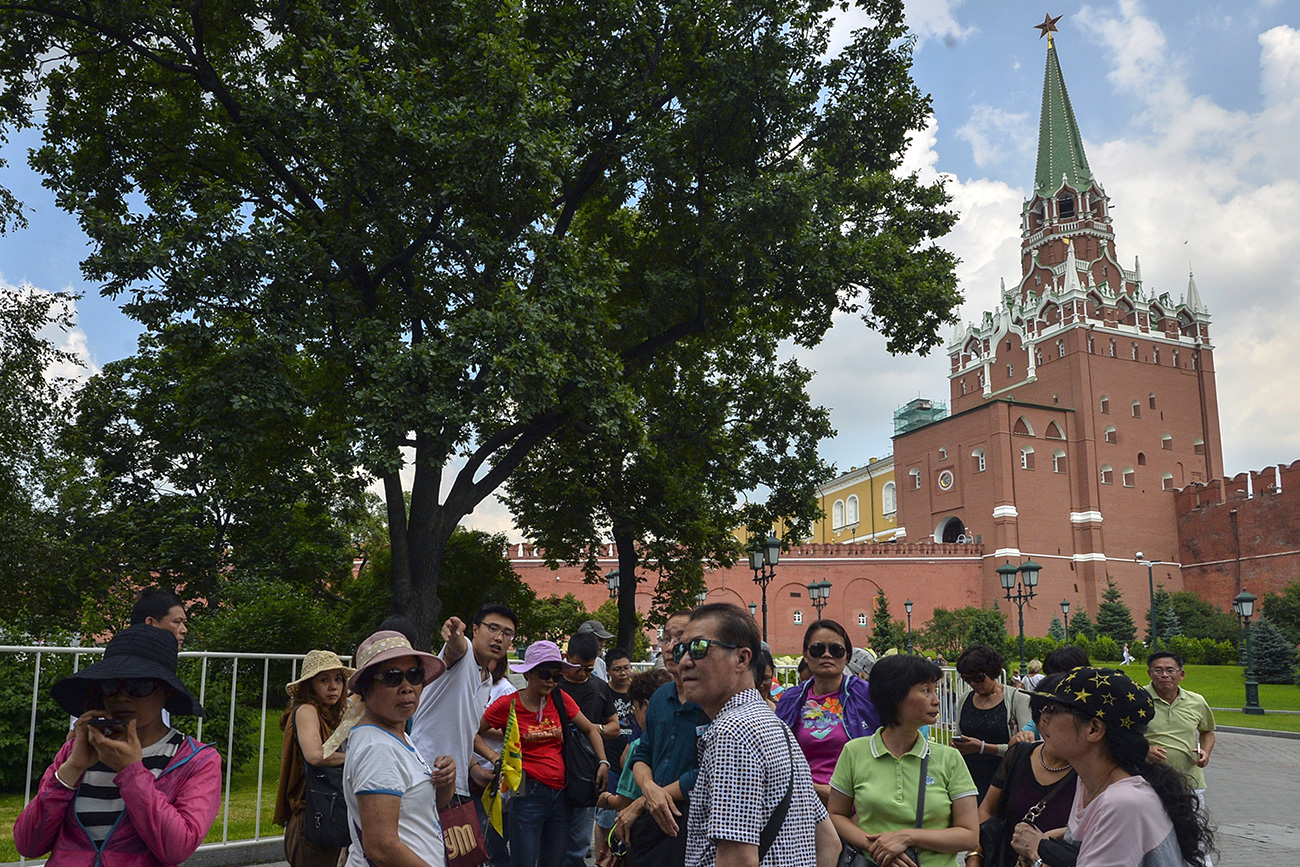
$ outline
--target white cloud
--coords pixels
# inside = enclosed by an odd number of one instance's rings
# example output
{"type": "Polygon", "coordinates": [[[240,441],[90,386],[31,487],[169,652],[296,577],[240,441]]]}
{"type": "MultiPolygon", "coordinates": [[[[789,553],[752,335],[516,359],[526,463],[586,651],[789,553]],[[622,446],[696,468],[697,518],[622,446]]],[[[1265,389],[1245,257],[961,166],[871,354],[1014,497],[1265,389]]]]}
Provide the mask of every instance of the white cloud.
{"type": "Polygon", "coordinates": [[[1286,26],[1278,26],[1260,35],[1259,40],[1262,50],[1262,63],[1261,90],[1268,104],[1294,103],[1296,96],[1300,91],[1300,31],[1286,26]]]}
{"type": "Polygon", "coordinates": [[[910,30],[918,36],[918,46],[929,39],[938,39],[950,45],[973,34],[978,29],[973,26],[963,26],[958,23],[955,12],[957,8],[963,5],[964,0],[906,0],[905,5],[905,19],[910,30]]]}
{"type": "MultiPolygon", "coordinates": [[[[99,372],[99,366],[92,360],[86,333],[77,323],[77,310],[75,300],[62,302],[66,308],[73,327],[66,329],[52,323],[47,325],[38,332],[38,336],[48,341],[58,351],[70,354],[70,360],[56,362],[46,369],[47,379],[62,378],[72,380],[83,380],[99,372]]],[[[18,284],[9,283],[0,272],[0,292],[28,297],[37,296],[53,296],[53,292],[37,287],[25,281],[18,284]]],[[[73,291],[70,286],[62,290],[69,294],[73,291]]],[[[61,312],[57,306],[52,313],[61,312]]]]}
{"type": "Polygon", "coordinates": [[[976,165],[982,169],[1014,160],[1023,165],[1033,153],[1036,132],[1027,113],[1012,113],[992,106],[980,104],[972,107],[969,121],[957,130],[957,137],[970,143],[976,165]]]}

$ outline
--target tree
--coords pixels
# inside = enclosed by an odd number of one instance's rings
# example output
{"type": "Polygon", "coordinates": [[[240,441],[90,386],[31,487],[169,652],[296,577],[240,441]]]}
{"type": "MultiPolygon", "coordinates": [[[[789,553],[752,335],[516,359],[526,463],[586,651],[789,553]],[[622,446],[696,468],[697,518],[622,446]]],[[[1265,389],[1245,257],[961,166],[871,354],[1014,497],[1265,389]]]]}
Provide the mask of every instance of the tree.
{"type": "Polygon", "coordinates": [[[1235,644],[1239,638],[1239,629],[1236,616],[1222,611],[1189,591],[1181,591],[1170,594],[1170,603],[1176,615],[1183,634],[1194,638],[1206,638],[1216,641],[1227,641],[1235,644]]]}
{"type": "Polygon", "coordinates": [[[526,612],[520,612],[520,639],[530,643],[535,640],[546,639],[559,643],[576,631],[584,621],[591,618],[591,614],[577,597],[570,593],[562,597],[552,596],[540,599],[526,612]]]}
{"type": "Polygon", "coordinates": [[[1072,636],[1085,635],[1090,641],[1096,637],[1097,633],[1097,629],[1085,609],[1079,606],[1070,618],[1070,625],[1069,634],[1072,636]]]}
{"type": "Polygon", "coordinates": [[[1060,617],[1053,617],[1048,630],[1048,636],[1059,642],[1065,642],[1065,630],[1060,617]]]}
{"type": "Polygon", "coordinates": [[[1007,635],[1003,615],[996,609],[986,609],[974,606],[969,606],[952,610],[936,607],[931,618],[925,623],[922,639],[924,646],[935,651],[950,660],[955,660],[966,647],[975,644],[985,644],[999,651],[1006,645],[1007,635]]]}
{"type": "Polygon", "coordinates": [[[1159,628],[1159,638],[1164,641],[1174,636],[1183,634],[1177,613],[1172,603],[1170,594],[1163,585],[1157,584],[1153,605],[1145,618],[1147,623],[1146,640],[1149,645],[1153,643],[1151,629],[1152,614],[1154,611],[1159,628]]]}
{"type": "Polygon", "coordinates": [[[1112,578],[1108,578],[1107,588],[1102,595],[1102,601],[1099,606],[1096,625],[1099,634],[1108,636],[1120,645],[1131,643],[1136,637],[1136,629],[1130,609],[1122,600],[1122,595],[1112,578]]]}
{"type": "Polygon", "coordinates": [[[1261,609],[1264,617],[1270,621],[1286,639],[1294,645],[1300,644],[1300,581],[1293,581],[1284,586],[1282,594],[1266,593],[1261,602],[1261,609]]]}
{"type": "MultiPolygon", "coordinates": [[[[958,300],[951,255],[932,244],[954,224],[943,189],[897,172],[909,134],[924,124],[929,107],[909,77],[910,51],[899,0],[862,0],[863,25],[838,49],[822,0],[671,3],[500,4],[473,0],[450,7],[343,0],[321,5],[248,0],[237,5],[41,1],[0,8],[0,133],[41,121],[45,139],[32,161],[92,241],[83,270],[153,334],[181,322],[203,328],[224,317],[318,375],[309,417],[352,451],[355,464],[382,481],[388,510],[394,603],[428,636],[438,628],[440,570],[455,526],[542,443],[580,420],[629,418],[640,405],[623,372],[645,370],[679,345],[716,346],[747,328],[769,340],[815,345],[837,312],[860,313],[895,352],[930,349],[958,300]],[[410,510],[403,499],[403,447],[413,453],[410,510]]],[[[2,199],[3,217],[17,219],[16,203],[2,199]]]]}
{"type": "Polygon", "coordinates": [[[1289,684],[1294,682],[1297,659],[1295,646],[1289,643],[1277,628],[1268,619],[1261,619],[1251,625],[1251,633],[1250,638],[1254,672],[1259,683],[1274,684],[1289,684]]]}
{"type": "Polygon", "coordinates": [[[877,592],[873,614],[872,649],[878,654],[883,654],[892,649],[905,647],[907,639],[907,631],[904,623],[893,619],[890,612],[889,602],[882,587],[877,592]]]}

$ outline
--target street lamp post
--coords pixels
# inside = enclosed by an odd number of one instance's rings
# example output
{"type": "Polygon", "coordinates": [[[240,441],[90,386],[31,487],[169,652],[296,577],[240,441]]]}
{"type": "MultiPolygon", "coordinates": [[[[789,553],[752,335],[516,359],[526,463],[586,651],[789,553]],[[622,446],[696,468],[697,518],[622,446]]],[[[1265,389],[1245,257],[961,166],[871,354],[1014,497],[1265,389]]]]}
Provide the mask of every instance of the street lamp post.
{"type": "Polygon", "coordinates": [[[1244,590],[1233,599],[1234,610],[1242,619],[1244,623],[1246,651],[1246,705],[1243,709],[1244,714],[1263,715],[1264,711],[1259,702],[1259,687],[1253,671],[1253,655],[1250,643],[1250,620],[1257,597],[1244,590]]]}
{"type": "Polygon", "coordinates": [[[706,588],[697,593],[695,598],[698,605],[704,605],[706,600],[708,592],[707,588],[706,588]]]}
{"type": "Polygon", "coordinates": [[[1065,641],[1068,645],[1069,639],[1068,631],[1069,627],[1069,617],[1070,603],[1067,599],[1063,599],[1060,604],[1063,616],[1063,620],[1065,641]]]}
{"type": "Polygon", "coordinates": [[[913,652],[912,641],[912,634],[911,617],[913,609],[913,603],[910,598],[905,601],[904,605],[907,619],[907,639],[906,650],[909,655],[913,652]]]}
{"type": "Polygon", "coordinates": [[[1016,604],[1019,615],[1019,637],[1020,677],[1024,678],[1027,674],[1025,655],[1025,642],[1023,608],[1026,603],[1035,597],[1041,565],[1029,560],[1017,567],[1011,565],[1009,561],[997,569],[999,579],[1007,600],[1016,604]]]}
{"type": "Polygon", "coordinates": [[[752,602],[748,604],[748,609],[751,616],[752,617],[756,616],[758,605],[752,602]]]}
{"type": "Polygon", "coordinates": [[[822,619],[822,613],[824,608],[828,603],[828,597],[832,582],[826,581],[814,582],[807,585],[810,600],[816,609],[818,620],[822,619]]]}
{"type": "Polygon", "coordinates": [[[1151,625],[1152,643],[1152,649],[1159,649],[1158,621],[1154,606],[1155,602],[1153,572],[1153,565],[1161,565],[1164,561],[1151,561],[1143,559],[1143,553],[1140,551],[1135,554],[1135,561],[1146,564],[1148,571],[1149,595],[1150,599],[1149,608],[1149,620],[1151,625]]]}
{"type": "Polygon", "coordinates": [[[620,571],[617,567],[606,574],[606,578],[610,599],[617,599],[619,592],[620,571]]]}
{"type": "Polygon", "coordinates": [[[762,543],[750,549],[750,565],[754,573],[754,582],[760,587],[762,604],[762,632],[764,641],[768,641],[768,617],[767,588],[774,576],[775,568],[778,564],[781,546],[781,541],[774,535],[770,535],[762,543]]]}

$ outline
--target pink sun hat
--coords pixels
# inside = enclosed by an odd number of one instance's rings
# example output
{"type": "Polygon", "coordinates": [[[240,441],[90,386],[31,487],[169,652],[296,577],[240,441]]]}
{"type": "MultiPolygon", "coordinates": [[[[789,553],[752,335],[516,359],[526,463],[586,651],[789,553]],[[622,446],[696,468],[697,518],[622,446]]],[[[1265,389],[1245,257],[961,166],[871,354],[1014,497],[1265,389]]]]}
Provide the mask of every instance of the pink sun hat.
{"type": "Polygon", "coordinates": [[[550,663],[559,663],[562,667],[571,671],[576,670],[579,666],[565,661],[558,647],[554,642],[546,640],[538,640],[527,647],[523,662],[510,664],[510,668],[514,673],[524,674],[541,664],[550,663]]]}
{"type": "Polygon", "coordinates": [[[374,633],[365,639],[358,648],[354,658],[358,669],[348,677],[347,685],[351,692],[358,692],[358,683],[363,672],[393,659],[414,655],[421,662],[424,672],[424,685],[430,684],[447,670],[445,663],[433,654],[413,649],[408,640],[402,633],[390,630],[383,630],[374,633]]]}

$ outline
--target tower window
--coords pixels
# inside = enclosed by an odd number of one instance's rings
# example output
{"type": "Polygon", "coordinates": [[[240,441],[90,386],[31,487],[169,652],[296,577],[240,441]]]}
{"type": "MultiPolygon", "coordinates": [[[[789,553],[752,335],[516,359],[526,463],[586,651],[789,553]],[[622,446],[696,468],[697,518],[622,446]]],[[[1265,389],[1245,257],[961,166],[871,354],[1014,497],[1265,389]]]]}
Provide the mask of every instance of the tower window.
{"type": "Polygon", "coordinates": [[[859,501],[857,495],[850,495],[847,500],[846,509],[846,522],[848,526],[856,526],[859,522],[859,501]]]}
{"type": "Polygon", "coordinates": [[[1131,412],[1133,418],[1141,418],[1141,405],[1140,401],[1135,400],[1131,405],[1131,412]]]}
{"type": "Polygon", "coordinates": [[[913,468],[908,472],[912,480],[912,490],[919,490],[921,486],[920,469],[913,468]]]}
{"type": "Polygon", "coordinates": [[[1164,473],[1162,476],[1162,490],[1168,491],[1174,489],[1173,478],[1172,473],[1164,473]]]}
{"type": "Polygon", "coordinates": [[[1205,447],[1203,439],[1198,438],[1194,440],[1194,453],[1198,455],[1205,455],[1205,447]]]}
{"type": "Polygon", "coordinates": [[[1093,336],[1089,336],[1087,340],[1087,352],[1090,354],[1095,354],[1095,344],[1093,336]]]}
{"type": "Polygon", "coordinates": [[[1109,399],[1107,395],[1102,395],[1099,400],[1100,412],[1103,414],[1109,414],[1109,399]]]}
{"type": "Polygon", "coordinates": [[[1021,468],[1025,470],[1034,470],[1034,448],[1026,446],[1021,448],[1021,468]]]}
{"type": "Polygon", "coordinates": [[[1163,450],[1172,450],[1172,436],[1167,433],[1162,436],[1161,444],[1163,450]]]}
{"type": "Polygon", "coordinates": [[[882,511],[884,515],[890,515],[896,513],[897,509],[897,501],[896,486],[894,482],[890,481],[885,484],[882,489],[882,511]]]}
{"type": "Polygon", "coordinates": [[[962,395],[966,395],[968,389],[966,379],[962,378],[960,382],[961,391],[962,395]]]}
{"type": "Polygon", "coordinates": [[[868,619],[866,613],[859,613],[857,616],[858,626],[863,628],[867,627],[868,623],[868,619]]]}
{"type": "Polygon", "coordinates": [[[1122,479],[1122,483],[1124,487],[1128,487],[1130,488],[1135,486],[1135,470],[1131,467],[1127,467],[1123,470],[1122,479]]]}
{"type": "Polygon", "coordinates": [[[1014,365],[1011,363],[1007,363],[1007,374],[1009,378],[1014,377],[1014,365]]]}
{"type": "Polygon", "coordinates": [[[1058,340],[1057,342],[1058,354],[1058,358],[1065,358],[1065,344],[1064,340],[1058,340]]]}
{"type": "Polygon", "coordinates": [[[1131,356],[1132,360],[1138,361],[1139,357],[1138,345],[1135,343],[1133,343],[1131,349],[1131,356]]]}
{"type": "Polygon", "coordinates": [[[983,449],[977,449],[972,452],[973,464],[973,469],[975,473],[980,473],[985,471],[986,467],[985,453],[983,449]]]}
{"type": "Polygon", "coordinates": [[[1117,443],[1117,431],[1115,427],[1108,425],[1104,430],[1104,440],[1108,443],[1117,443]]]}
{"type": "Polygon", "coordinates": [[[1152,362],[1157,365],[1161,364],[1160,363],[1160,356],[1159,346],[1153,347],[1152,356],[1152,362]]]}
{"type": "Polygon", "coordinates": [[[799,610],[795,610],[793,613],[793,621],[795,625],[801,625],[803,622],[803,613],[799,610]]]}
{"type": "Polygon", "coordinates": [[[1139,452],[1137,456],[1137,462],[1138,466],[1144,466],[1148,463],[1144,452],[1139,452]]]}
{"type": "Polygon", "coordinates": [[[1150,393],[1148,399],[1148,404],[1150,409],[1156,409],[1156,397],[1154,393],[1150,393]]]}
{"type": "Polygon", "coordinates": [[[839,530],[845,526],[845,504],[843,500],[836,500],[833,506],[832,514],[833,518],[832,525],[832,530],[839,530]]]}
{"type": "Polygon", "coordinates": [[[1103,465],[1100,470],[1100,480],[1102,485],[1113,485],[1113,468],[1109,465],[1103,465]]]}
{"type": "Polygon", "coordinates": [[[946,460],[948,457],[948,450],[944,447],[939,447],[939,456],[941,460],[946,460]]]}
{"type": "Polygon", "coordinates": [[[1075,215],[1075,201],[1073,196],[1066,195],[1059,198],[1058,203],[1060,217],[1064,219],[1073,218],[1075,215]]]}
{"type": "Polygon", "coordinates": [[[1066,472],[1066,455],[1063,450],[1057,449],[1053,455],[1053,472],[1058,474],[1066,472]]]}
{"type": "Polygon", "coordinates": [[[1116,355],[1116,344],[1115,340],[1111,339],[1109,345],[1109,356],[1115,359],[1116,355]]]}

